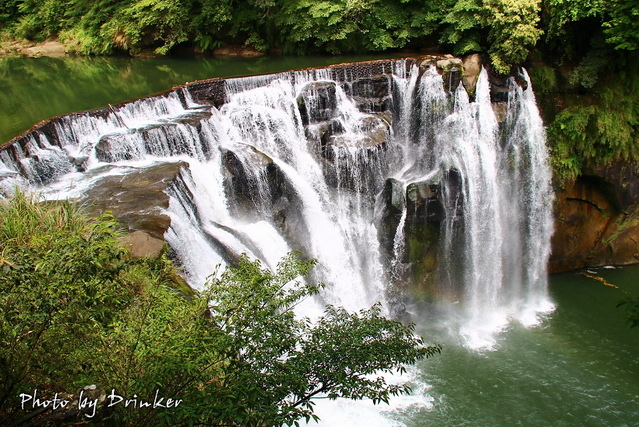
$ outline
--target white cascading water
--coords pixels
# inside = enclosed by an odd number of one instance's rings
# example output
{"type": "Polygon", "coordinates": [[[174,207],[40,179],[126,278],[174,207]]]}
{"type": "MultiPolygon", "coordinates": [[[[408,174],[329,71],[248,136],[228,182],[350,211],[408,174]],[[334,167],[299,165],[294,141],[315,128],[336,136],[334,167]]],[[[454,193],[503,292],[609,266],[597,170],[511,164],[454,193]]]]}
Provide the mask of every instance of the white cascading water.
{"type": "Polygon", "coordinates": [[[406,190],[410,184],[424,182],[439,186],[445,214],[440,226],[438,285],[441,292],[456,299],[449,323],[472,349],[493,346],[495,333],[512,319],[527,325],[536,323],[539,314],[553,309],[546,290],[546,269],[552,225],[551,211],[552,195],[544,131],[531,88],[524,90],[512,80],[505,119],[500,124],[492,107],[487,72],[482,70],[472,101],[461,84],[452,93],[445,90],[442,78],[433,67],[425,70],[404,60],[394,62],[390,80],[392,113],[363,113],[348,90],[352,82],[333,82],[330,70],[314,70],[226,81],[227,102],[220,108],[195,104],[186,90],[133,102],[101,116],[87,114],[67,116],[55,124],[59,142],[53,145],[44,133],[31,135],[26,150],[17,147],[13,155],[0,149],[0,193],[9,193],[15,184],[42,192],[49,198],[76,198],[103,176],[129,173],[162,162],[187,162],[175,183],[168,187],[170,226],[165,237],[185,268],[192,286],[200,287],[218,264],[227,264],[244,252],[272,267],[290,250],[298,250],[319,261],[313,278],[328,285],[317,304],[333,304],[356,310],[380,301],[389,304],[389,284],[402,276],[408,218],[406,190]],[[379,238],[379,206],[383,187],[390,178],[402,189],[400,222],[391,239],[391,259],[386,259],[379,238]],[[242,194],[235,194],[233,180],[243,180],[242,194]],[[327,123],[338,130],[326,140],[327,123]],[[330,106],[330,117],[321,119],[330,106]]]}
{"type": "MultiPolygon", "coordinates": [[[[483,165],[478,176],[468,174],[464,180],[469,181],[476,177],[480,184],[468,184],[468,190],[464,190],[464,199],[473,189],[479,195],[475,203],[466,208],[463,221],[475,230],[466,234],[471,253],[477,254],[466,279],[471,291],[467,293],[469,315],[469,325],[464,332],[479,346],[486,344],[483,338],[513,318],[527,325],[538,322],[536,314],[550,311],[553,307],[546,295],[546,264],[549,254],[552,220],[550,208],[553,196],[542,122],[534,105],[531,90],[524,91],[512,81],[507,115],[501,133],[497,134],[493,115],[488,113],[488,107],[476,112],[480,127],[478,131],[483,144],[472,156],[479,155],[483,165]]],[[[479,80],[475,104],[490,106],[489,89],[486,81],[479,80]]]]}
{"type": "Polygon", "coordinates": [[[393,64],[393,103],[396,116],[391,127],[385,127],[378,115],[361,112],[340,83],[331,80],[330,68],[226,81],[227,102],[219,109],[195,104],[185,89],[181,100],[178,92],[130,103],[100,118],[89,114],[69,116],[56,123],[60,147],[52,145],[45,134],[33,134],[18,168],[5,151],[1,152],[3,176],[10,177],[26,170],[17,182],[38,184],[58,174],[55,184],[49,184],[49,197],[75,197],[103,174],[127,173],[104,165],[136,166],[165,161],[188,161],[189,169],[181,171],[181,185],[170,188],[171,203],[168,210],[172,223],[166,237],[182,261],[194,286],[201,286],[216,264],[228,262],[243,252],[258,258],[272,268],[286,252],[297,248],[320,262],[315,278],[328,283],[323,302],[357,309],[385,299],[392,269],[399,268],[405,247],[406,191],[408,184],[427,181],[441,185],[446,215],[441,227],[439,280],[441,289],[453,288],[463,304],[463,323],[457,325],[470,346],[489,345],[493,333],[512,317],[531,324],[538,312],[549,309],[545,281],[551,225],[550,208],[552,197],[543,128],[532,93],[512,82],[506,118],[500,126],[492,108],[487,72],[481,72],[472,103],[462,85],[452,93],[446,91],[441,77],[432,67],[421,73],[418,67],[399,60],[393,64]],[[404,208],[393,241],[393,260],[382,259],[375,213],[375,199],[389,176],[401,185],[404,208]],[[285,230],[275,221],[270,203],[273,189],[266,171],[268,164],[274,164],[288,189],[288,222],[285,230]],[[238,204],[225,182],[229,173],[224,166],[229,152],[240,165],[251,187],[252,210],[238,204]],[[331,127],[337,122],[340,132],[324,150],[330,151],[330,163],[317,153],[324,123],[318,118],[326,108],[331,108],[331,127]],[[319,95],[322,90],[331,90],[330,105],[319,95]],[[73,164],[81,163],[88,172],[74,172],[73,164]],[[371,144],[371,135],[381,136],[382,143],[371,144]],[[306,120],[299,108],[304,103],[306,120]]]}

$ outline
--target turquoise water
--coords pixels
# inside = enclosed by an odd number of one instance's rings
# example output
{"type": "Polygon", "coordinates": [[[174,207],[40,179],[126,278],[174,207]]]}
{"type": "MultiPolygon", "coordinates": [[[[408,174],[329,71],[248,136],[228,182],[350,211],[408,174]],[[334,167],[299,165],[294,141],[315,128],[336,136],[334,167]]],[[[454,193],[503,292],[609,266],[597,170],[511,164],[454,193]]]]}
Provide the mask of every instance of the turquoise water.
{"type": "Polygon", "coordinates": [[[639,328],[632,329],[623,321],[624,311],[615,305],[627,295],[639,295],[639,266],[611,270],[595,269],[596,275],[620,287],[613,288],[575,272],[551,276],[550,289],[556,308],[534,327],[512,324],[495,336],[495,344],[491,349],[475,350],[467,348],[461,338],[450,331],[451,320],[454,316],[455,306],[419,307],[420,316],[416,316],[417,330],[428,342],[444,344],[442,354],[423,361],[404,375],[387,377],[388,381],[408,380],[413,389],[412,395],[391,398],[390,405],[348,401],[319,401],[317,406],[322,426],[411,427],[434,426],[438,427],[577,426],[639,426],[639,328]]]}

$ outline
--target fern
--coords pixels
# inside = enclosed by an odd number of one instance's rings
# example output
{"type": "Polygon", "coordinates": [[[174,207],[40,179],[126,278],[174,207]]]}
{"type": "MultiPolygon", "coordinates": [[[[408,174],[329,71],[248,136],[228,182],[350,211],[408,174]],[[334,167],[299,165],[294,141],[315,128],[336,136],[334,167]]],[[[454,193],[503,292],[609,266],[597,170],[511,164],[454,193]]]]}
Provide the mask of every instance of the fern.
{"type": "Polygon", "coordinates": [[[594,100],[567,108],[558,114],[548,128],[552,151],[552,162],[559,180],[573,179],[580,175],[585,168],[596,165],[606,166],[618,161],[631,162],[639,162],[639,91],[639,77],[634,73],[619,72],[616,79],[597,85],[594,100]]]}

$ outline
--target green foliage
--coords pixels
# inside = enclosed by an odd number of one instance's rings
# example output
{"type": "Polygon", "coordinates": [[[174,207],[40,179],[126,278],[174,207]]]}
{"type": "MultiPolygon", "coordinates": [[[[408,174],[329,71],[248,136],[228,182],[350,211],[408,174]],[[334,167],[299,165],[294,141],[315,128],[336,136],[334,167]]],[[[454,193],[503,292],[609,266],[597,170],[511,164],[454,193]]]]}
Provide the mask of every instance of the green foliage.
{"type": "Polygon", "coordinates": [[[64,13],[64,4],[58,0],[26,0],[18,5],[18,9],[23,16],[15,30],[18,36],[29,39],[40,41],[47,37],[50,37],[57,34],[62,29],[64,13]]]}
{"type": "Polygon", "coordinates": [[[227,44],[249,44],[261,50],[280,48],[289,53],[327,52],[338,53],[380,51],[408,46],[421,47],[432,34],[460,55],[480,51],[488,53],[497,73],[508,73],[512,65],[521,64],[545,32],[544,45],[562,57],[582,62],[574,77],[576,82],[592,87],[603,62],[602,47],[590,40],[598,39],[619,50],[635,50],[639,44],[636,16],[639,12],[639,6],[632,0],[548,0],[542,4],[541,0],[302,0],[251,0],[240,2],[228,0],[96,0],[9,0],[0,5],[0,22],[8,23],[15,36],[38,40],[58,36],[73,45],[76,51],[86,54],[107,54],[121,50],[133,53],[151,49],[158,54],[166,54],[180,44],[191,43],[203,51],[227,44]]]}
{"type": "Polygon", "coordinates": [[[522,63],[526,58],[530,49],[535,46],[542,33],[538,26],[541,0],[492,0],[487,2],[490,13],[488,40],[490,44],[488,50],[493,66],[497,72],[504,73],[510,71],[511,66],[522,63]]]}
{"type": "Polygon", "coordinates": [[[619,51],[635,51],[639,46],[639,19],[639,4],[633,0],[549,0],[546,4],[546,13],[548,17],[546,36],[546,41],[558,57],[564,60],[579,61],[579,65],[574,71],[570,79],[573,84],[579,84],[586,88],[592,88],[602,71],[613,61],[612,48],[619,51]]]}
{"type": "MultiPolygon", "coordinates": [[[[636,50],[639,46],[639,35],[637,30],[639,11],[639,4],[633,0],[548,0],[548,7],[549,16],[548,35],[549,39],[562,40],[571,32],[571,25],[580,21],[590,20],[598,23],[606,37],[606,42],[619,50],[636,50]]],[[[574,34],[579,38],[588,38],[591,34],[574,34]]]]}
{"type": "Polygon", "coordinates": [[[290,51],[306,51],[310,46],[333,53],[372,51],[379,51],[403,46],[415,35],[428,33],[432,29],[433,9],[431,5],[422,5],[419,13],[413,14],[413,4],[408,2],[373,0],[341,0],[337,1],[285,0],[278,21],[286,30],[286,48],[290,51]]]}
{"type": "Polygon", "coordinates": [[[389,396],[407,391],[406,387],[386,384],[382,377],[370,378],[378,372],[397,369],[438,352],[439,346],[425,347],[421,338],[413,335],[413,326],[382,318],[379,305],[355,314],[329,306],[324,315],[313,322],[296,316],[293,310],[303,299],[320,291],[322,285],[312,285],[300,279],[314,266],[315,261],[303,261],[293,254],[283,260],[275,273],[261,267],[260,263],[243,257],[235,268],[229,268],[213,277],[202,296],[211,308],[210,322],[222,335],[221,354],[224,374],[204,391],[212,394],[200,404],[201,422],[221,422],[242,425],[271,425],[292,424],[300,418],[312,419],[312,398],[321,394],[330,398],[347,397],[358,399],[369,398],[376,402],[387,401],[389,396]],[[211,400],[214,395],[216,403],[211,409],[211,400]],[[243,410],[228,411],[229,407],[243,410]]]}
{"type": "Polygon", "coordinates": [[[225,43],[246,43],[263,50],[282,45],[287,51],[304,51],[319,50],[333,53],[380,50],[402,47],[412,39],[433,33],[453,0],[441,0],[425,3],[419,0],[349,0],[313,2],[308,0],[286,0],[279,2],[268,0],[256,0],[234,3],[229,0],[139,0],[131,2],[104,0],[92,3],[85,0],[47,0],[43,3],[30,0],[20,6],[21,17],[13,13],[6,18],[17,21],[17,35],[31,39],[60,35],[63,39],[75,42],[78,52],[103,54],[118,49],[135,52],[152,46],[158,54],[166,54],[175,46],[184,42],[195,42],[202,50],[225,43]]]}
{"type": "Polygon", "coordinates": [[[575,22],[592,18],[597,19],[601,19],[605,11],[607,0],[547,0],[546,5],[549,20],[546,35],[549,40],[556,39],[560,40],[565,38],[570,28],[570,24],[575,22]]]}
{"type": "Polygon", "coordinates": [[[472,52],[485,50],[489,53],[494,69],[498,72],[504,74],[508,73],[512,65],[522,63],[525,59],[530,49],[534,47],[543,31],[536,27],[539,21],[540,5],[540,0],[458,0],[442,22],[447,25],[440,40],[444,43],[452,44],[456,54],[464,54],[472,52]]]}
{"type": "Polygon", "coordinates": [[[558,177],[562,180],[573,179],[580,175],[584,167],[587,160],[596,156],[596,151],[593,147],[593,139],[590,138],[589,134],[591,118],[595,112],[593,106],[578,106],[573,108],[569,108],[561,112],[552,123],[548,130],[549,134],[549,139],[552,144],[551,148],[552,152],[551,161],[558,177]]]}
{"type": "Polygon", "coordinates": [[[70,391],[89,384],[102,384],[108,393],[152,401],[155,394],[181,400],[180,406],[164,409],[117,406],[111,409],[101,408],[108,422],[130,425],[291,425],[301,418],[314,419],[312,398],[322,395],[329,398],[346,397],[386,402],[390,396],[409,391],[406,386],[388,384],[378,373],[398,369],[439,352],[440,346],[425,346],[421,338],[414,335],[413,326],[384,318],[378,305],[355,314],[329,306],[323,316],[314,321],[296,316],[293,309],[306,297],[319,293],[322,287],[302,280],[316,263],[292,254],[282,260],[275,272],[262,268],[259,262],[242,257],[236,267],[217,271],[201,293],[186,295],[176,290],[177,272],[168,260],[130,260],[118,244],[115,221],[108,215],[93,221],[87,220],[73,203],[39,203],[19,193],[13,199],[0,202],[0,370],[0,424],[17,420],[26,414],[20,408],[18,393],[38,389],[41,396],[70,391]]]}
{"type": "Polygon", "coordinates": [[[538,66],[533,66],[528,70],[534,89],[536,93],[547,93],[552,91],[556,89],[557,85],[557,77],[554,68],[546,65],[542,65],[538,66]]]}
{"type": "Polygon", "coordinates": [[[456,2],[453,8],[445,17],[443,22],[446,26],[441,39],[441,42],[454,45],[454,53],[461,55],[482,50],[482,35],[480,31],[485,24],[482,14],[482,9],[476,0],[462,0],[456,2]]]}
{"type": "Polygon", "coordinates": [[[123,250],[118,247],[112,217],[104,216],[95,222],[85,220],[78,215],[77,207],[68,203],[52,204],[36,204],[24,195],[19,194],[10,202],[0,202],[0,333],[0,377],[4,378],[0,385],[0,410],[16,397],[16,392],[39,386],[60,387],[65,391],[70,386],[69,379],[76,377],[81,369],[81,364],[69,363],[67,356],[73,359],[77,353],[86,350],[95,331],[107,326],[112,321],[116,310],[128,304],[132,293],[119,282],[118,277],[123,268],[123,250]]]}
{"type": "Polygon", "coordinates": [[[613,80],[598,84],[595,97],[588,102],[583,102],[569,107],[560,112],[549,126],[548,131],[552,152],[551,159],[558,177],[562,180],[576,178],[589,165],[608,165],[615,161],[635,162],[639,161],[639,78],[636,73],[619,71],[613,80]]]}
{"type": "Polygon", "coordinates": [[[545,39],[548,57],[567,70],[571,70],[568,76],[571,95],[557,95],[553,104],[562,109],[548,126],[549,138],[553,153],[551,158],[560,181],[577,177],[587,168],[593,166],[605,166],[618,161],[636,162],[639,158],[637,127],[639,120],[636,73],[634,69],[637,57],[631,51],[636,49],[637,23],[636,15],[639,11],[636,2],[624,0],[551,0],[546,3],[547,29],[545,39]],[[619,51],[613,52],[612,47],[619,51]]]}
{"type": "Polygon", "coordinates": [[[133,53],[151,49],[158,54],[166,54],[180,44],[191,43],[203,51],[231,43],[249,44],[261,50],[280,48],[289,53],[327,52],[338,53],[379,51],[412,45],[419,48],[430,35],[438,36],[441,43],[451,46],[458,55],[482,51],[488,53],[497,73],[508,73],[512,65],[521,64],[545,32],[544,46],[560,57],[581,62],[573,77],[575,82],[591,88],[609,58],[602,54],[610,47],[620,50],[636,50],[639,45],[636,17],[639,13],[639,5],[633,0],[547,0],[542,4],[541,0],[292,0],[251,0],[240,2],[228,0],[96,0],[6,0],[0,7],[0,23],[6,23],[15,36],[38,40],[57,36],[72,44],[77,52],[88,54],[108,54],[121,50],[133,53]]]}
{"type": "Polygon", "coordinates": [[[64,29],[60,31],[59,36],[62,41],[70,45],[76,52],[86,54],[108,54],[113,53],[114,49],[120,46],[116,43],[120,41],[107,32],[107,23],[113,19],[121,4],[118,0],[99,0],[95,1],[81,0],[71,0],[67,6],[67,24],[64,29]]]}
{"type": "Polygon", "coordinates": [[[117,46],[126,50],[135,50],[145,37],[144,45],[156,46],[156,52],[160,54],[166,54],[171,47],[178,43],[188,40],[187,30],[190,20],[188,8],[184,8],[183,1],[168,1],[142,0],[118,8],[112,19],[102,26],[101,32],[117,46]]]}
{"type": "Polygon", "coordinates": [[[639,12],[639,5],[636,1],[628,0],[613,0],[609,2],[607,11],[610,13],[610,20],[604,23],[605,32],[608,43],[612,44],[617,50],[629,50],[634,51],[639,49],[639,32],[637,31],[639,12]]]}
{"type": "Polygon", "coordinates": [[[570,83],[573,85],[579,85],[584,88],[592,88],[597,81],[600,74],[609,66],[611,59],[608,48],[605,44],[603,38],[597,37],[591,40],[592,47],[584,56],[581,60],[578,66],[574,68],[570,76],[570,83]]]}
{"type": "Polygon", "coordinates": [[[149,401],[157,391],[160,396],[184,399],[182,405],[162,413],[157,410],[120,407],[114,416],[127,424],[140,425],[151,424],[156,425],[165,417],[175,423],[197,417],[196,411],[206,412],[204,405],[207,399],[214,400],[211,395],[200,391],[210,382],[223,375],[221,363],[223,358],[217,352],[224,344],[218,331],[212,328],[205,315],[207,308],[204,299],[195,297],[187,298],[162,282],[161,278],[147,265],[140,265],[128,271],[123,280],[133,283],[145,283],[144,287],[137,293],[133,303],[117,314],[109,329],[100,334],[96,350],[91,354],[92,370],[86,373],[86,381],[108,385],[108,390],[115,389],[118,395],[130,397],[136,395],[149,401]],[[156,277],[151,282],[148,277],[156,277]]]}
{"type": "Polygon", "coordinates": [[[2,2],[0,2],[0,24],[9,22],[13,21],[17,19],[19,15],[19,9],[18,7],[21,2],[20,0],[5,0],[2,2]]]}
{"type": "MultiPolygon", "coordinates": [[[[229,21],[224,27],[231,38],[227,42],[237,43],[238,42],[253,46],[259,50],[264,50],[277,44],[283,36],[280,29],[276,29],[276,17],[282,7],[280,3],[273,0],[249,0],[236,4],[229,3],[229,21]]],[[[213,29],[208,33],[220,36],[220,32],[213,29]]]]}

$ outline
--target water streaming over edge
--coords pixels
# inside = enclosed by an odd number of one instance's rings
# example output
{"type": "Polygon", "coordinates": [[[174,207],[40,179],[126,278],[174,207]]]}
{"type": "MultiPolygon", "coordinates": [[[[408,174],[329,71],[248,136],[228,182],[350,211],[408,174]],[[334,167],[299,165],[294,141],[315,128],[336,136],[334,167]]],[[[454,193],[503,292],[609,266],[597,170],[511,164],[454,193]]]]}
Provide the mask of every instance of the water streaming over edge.
{"type": "Polygon", "coordinates": [[[441,224],[438,277],[438,290],[460,301],[447,307],[449,327],[471,348],[490,348],[495,342],[495,333],[513,319],[528,325],[553,307],[547,295],[546,269],[552,225],[550,209],[552,195],[543,128],[532,92],[511,81],[506,119],[499,124],[492,107],[487,72],[482,71],[472,101],[462,86],[448,93],[434,67],[423,72],[415,65],[399,60],[393,66],[391,99],[393,119],[359,107],[351,94],[353,81],[335,82],[329,68],[226,81],[226,103],[219,108],[194,103],[188,91],[139,100],[103,116],[71,115],[56,124],[57,143],[43,133],[31,135],[25,149],[19,148],[17,157],[0,150],[0,190],[8,192],[14,183],[32,188],[51,181],[42,191],[50,198],[77,197],[93,184],[96,177],[154,163],[185,161],[189,166],[169,188],[171,225],[165,237],[184,265],[193,286],[200,286],[218,263],[227,263],[244,252],[272,267],[287,252],[295,249],[320,260],[314,279],[324,281],[328,286],[320,301],[356,310],[382,300],[390,314],[395,301],[389,297],[389,284],[405,275],[407,191],[410,185],[438,185],[446,214],[441,224]],[[401,189],[402,213],[393,238],[391,259],[385,259],[379,240],[379,201],[387,179],[393,179],[401,189]],[[243,174],[244,187],[250,194],[237,194],[239,176],[243,174]],[[326,137],[326,123],[337,131],[326,137]],[[274,187],[273,170],[281,185],[274,187]]]}

